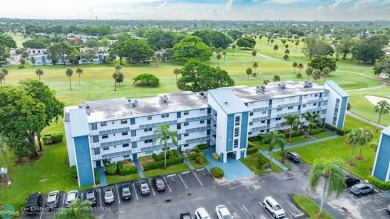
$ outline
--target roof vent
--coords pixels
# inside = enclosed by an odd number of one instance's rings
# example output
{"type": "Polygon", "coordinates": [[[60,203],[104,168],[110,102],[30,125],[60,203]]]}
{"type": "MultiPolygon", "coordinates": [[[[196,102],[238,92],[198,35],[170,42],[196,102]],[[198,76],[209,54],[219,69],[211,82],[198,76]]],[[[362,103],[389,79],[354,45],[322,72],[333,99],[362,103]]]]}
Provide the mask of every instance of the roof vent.
{"type": "Polygon", "coordinates": [[[280,88],[281,87],[283,89],[287,88],[286,87],[286,83],[283,82],[278,84],[280,88]]]}
{"type": "Polygon", "coordinates": [[[158,98],[160,98],[160,102],[165,103],[169,102],[168,101],[168,96],[167,95],[163,95],[158,98]]]}
{"type": "Polygon", "coordinates": [[[138,104],[138,100],[134,100],[128,99],[128,103],[129,107],[133,108],[137,106],[138,104]]]}
{"type": "Polygon", "coordinates": [[[311,88],[312,86],[312,82],[310,81],[304,81],[304,88],[311,88]]]}
{"type": "Polygon", "coordinates": [[[265,86],[263,85],[261,86],[256,86],[256,93],[262,92],[260,93],[264,94],[265,90],[265,86]]]}

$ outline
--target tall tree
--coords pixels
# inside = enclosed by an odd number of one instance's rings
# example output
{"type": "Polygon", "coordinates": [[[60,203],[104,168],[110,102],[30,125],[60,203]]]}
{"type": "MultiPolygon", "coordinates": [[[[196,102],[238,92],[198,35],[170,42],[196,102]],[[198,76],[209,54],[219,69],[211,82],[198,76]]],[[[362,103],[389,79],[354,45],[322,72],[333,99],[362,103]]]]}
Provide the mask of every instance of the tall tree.
{"type": "Polygon", "coordinates": [[[276,53],[278,49],[278,45],[274,45],[273,51],[274,49],[275,52],[274,57],[276,57],[276,53]]]}
{"type": "Polygon", "coordinates": [[[94,219],[95,217],[92,212],[92,208],[90,202],[86,200],[82,202],[81,200],[77,198],[75,202],[74,201],[70,207],[57,212],[54,217],[56,219],[94,219]]]}
{"type": "Polygon", "coordinates": [[[327,76],[328,76],[331,71],[329,67],[324,67],[322,70],[322,74],[324,79],[324,83],[327,76]]]}
{"type": "Polygon", "coordinates": [[[35,72],[37,76],[39,81],[40,81],[41,77],[44,73],[45,72],[41,69],[39,68],[35,70],[35,72]]]}
{"type": "Polygon", "coordinates": [[[336,60],[335,59],[324,56],[314,56],[314,57],[308,65],[314,69],[319,69],[317,70],[321,71],[326,67],[328,67],[330,71],[331,72],[335,71],[337,68],[336,64],[336,60]]]}
{"type": "Polygon", "coordinates": [[[390,56],[386,56],[378,60],[378,61],[375,65],[374,69],[373,69],[375,74],[378,75],[382,73],[387,73],[388,78],[390,79],[390,56]]]}
{"type": "Polygon", "coordinates": [[[73,74],[73,69],[69,68],[68,67],[65,71],[66,76],[69,78],[70,90],[72,90],[71,82],[71,78],[73,74]]]}
{"type": "Polygon", "coordinates": [[[256,73],[256,70],[258,67],[259,66],[257,62],[254,62],[252,67],[254,68],[254,73],[256,73]]]}
{"type": "Polygon", "coordinates": [[[173,72],[175,74],[176,80],[176,85],[178,82],[178,78],[177,78],[180,73],[180,69],[175,68],[173,72]]]}
{"type": "Polygon", "coordinates": [[[119,72],[115,71],[112,76],[112,77],[114,80],[114,91],[116,91],[116,89],[117,85],[116,87],[119,78],[120,76],[119,77],[119,72]]]}
{"type": "Polygon", "coordinates": [[[252,67],[251,69],[250,67],[246,69],[246,73],[248,77],[248,81],[249,79],[249,77],[252,73],[252,67]]]}
{"type": "Polygon", "coordinates": [[[302,115],[305,120],[309,123],[308,128],[308,134],[310,134],[311,129],[314,125],[318,123],[320,119],[320,114],[316,113],[313,113],[308,111],[303,114],[302,115]]]}
{"type": "Polygon", "coordinates": [[[5,77],[5,75],[1,70],[0,73],[0,84],[1,86],[5,77]]]}
{"type": "Polygon", "coordinates": [[[48,51],[48,58],[52,60],[53,64],[57,63],[60,58],[62,60],[64,65],[66,64],[66,57],[71,54],[72,50],[72,49],[68,44],[64,42],[59,42],[61,43],[56,43],[49,46],[48,51]]]}
{"type": "Polygon", "coordinates": [[[233,44],[232,46],[233,52],[233,57],[235,54],[236,44],[233,44]]]}
{"type": "Polygon", "coordinates": [[[314,69],[313,72],[312,76],[315,82],[317,82],[315,81],[321,78],[321,71],[317,69],[314,69]]]}
{"type": "Polygon", "coordinates": [[[354,47],[352,52],[353,56],[353,58],[361,62],[368,64],[375,64],[377,60],[384,56],[385,54],[383,50],[384,47],[388,45],[389,40],[389,36],[383,35],[374,35],[358,42],[354,47]]]}
{"type": "Polygon", "coordinates": [[[253,50],[252,52],[253,60],[253,64],[254,62],[254,58],[255,58],[257,54],[256,50],[253,50]]]}
{"type": "Polygon", "coordinates": [[[220,60],[222,57],[221,53],[218,52],[216,56],[216,57],[218,61],[218,66],[220,61],[220,60]]]}
{"type": "Polygon", "coordinates": [[[225,61],[226,55],[227,55],[226,51],[223,51],[222,54],[224,58],[224,63],[225,61]]]}
{"type": "Polygon", "coordinates": [[[289,58],[289,57],[286,53],[283,57],[283,58],[286,62],[289,58]]]}
{"type": "MultiPolygon", "coordinates": [[[[223,33],[218,31],[206,30],[201,30],[199,31],[195,31],[192,35],[200,37],[207,46],[212,47],[224,49],[226,49],[232,41],[230,38],[223,33]]],[[[223,51],[219,51],[220,53],[223,51]]]]}
{"type": "Polygon", "coordinates": [[[308,80],[310,80],[310,76],[312,76],[313,72],[313,68],[309,66],[308,68],[307,66],[306,73],[307,77],[308,75],[308,80]]]}
{"type": "Polygon", "coordinates": [[[212,55],[212,49],[209,47],[204,43],[202,41],[199,37],[187,35],[187,36],[182,39],[179,43],[175,44],[175,45],[173,49],[175,52],[173,56],[173,59],[177,61],[186,62],[193,57],[202,61],[208,61],[212,55]]]}
{"type": "Polygon", "coordinates": [[[294,126],[295,123],[296,125],[296,121],[299,119],[299,115],[297,114],[293,114],[295,115],[289,114],[291,115],[287,115],[284,117],[285,121],[284,124],[287,125],[291,126],[290,127],[289,139],[289,143],[291,143],[292,142],[291,137],[292,139],[292,134],[294,126]]]}
{"type": "Polygon", "coordinates": [[[375,112],[378,112],[379,114],[378,121],[378,125],[376,129],[376,131],[378,131],[378,127],[380,123],[381,117],[384,114],[388,114],[390,111],[390,106],[389,102],[386,101],[386,100],[382,100],[380,101],[376,104],[374,108],[375,112]]]}
{"type": "Polygon", "coordinates": [[[269,132],[263,136],[262,143],[264,143],[269,144],[268,151],[270,159],[269,162],[269,167],[271,167],[272,157],[272,153],[275,146],[279,146],[281,147],[281,151],[283,154],[284,150],[284,147],[285,143],[284,138],[286,137],[282,134],[277,131],[279,130],[274,130],[270,132],[269,132]]]}
{"type": "Polygon", "coordinates": [[[83,69],[81,68],[76,68],[76,73],[78,74],[79,84],[80,86],[80,77],[83,72],[83,69]]]}
{"type": "Polygon", "coordinates": [[[310,175],[309,185],[311,191],[315,191],[322,176],[326,180],[323,187],[323,191],[321,199],[320,209],[318,213],[320,215],[322,215],[323,207],[325,202],[325,198],[327,198],[334,194],[338,197],[341,195],[345,188],[345,175],[342,167],[344,163],[340,158],[334,158],[336,159],[326,160],[323,159],[319,160],[315,160],[311,170],[310,175]]]}
{"type": "Polygon", "coordinates": [[[256,43],[256,41],[251,37],[248,36],[241,38],[237,40],[236,45],[240,47],[243,47],[245,49],[253,49],[255,47],[256,43]]]}
{"type": "Polygon", "coordinates": [[[178,146],[177,139],[178,135],[176,131],[173,131],[169,129],[169,124],[162,124],[158,126],[154,133],[156,137],[153,141],[153,143],[159,142],[159,145],[164,145],[164,167],[166,167],[166,155],[168,148],[168,141],[171,140],[171,141],[176,147],[178,146]]]}
{"type": "Polygon", "coordinates": [[[292,65],[294,69],[294,73],[297,72],[295,71],[297,66],[298,66],[298,63],[294,61],[292,64],[292,65]]]}
{"type": "Polygon", "coordinates": [[[9,72],[7,68],[2,68],[0,71],[3,73],[4,77],[3,80],[5,85],[5,79],[9,72]]]}
{"type": "Polygon", "coordinates": [[[301,73],[301,71],[304,67],[305,66],[301,63],[299,63],[297,67],[300,71],[301,73]]]}

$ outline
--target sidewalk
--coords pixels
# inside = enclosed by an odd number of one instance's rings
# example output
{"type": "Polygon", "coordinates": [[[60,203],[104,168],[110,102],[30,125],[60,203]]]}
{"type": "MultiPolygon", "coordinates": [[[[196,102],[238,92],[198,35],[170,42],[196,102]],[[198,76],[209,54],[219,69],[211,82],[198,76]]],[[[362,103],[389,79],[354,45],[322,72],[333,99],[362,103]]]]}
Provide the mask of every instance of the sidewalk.
{"type": "Polygon", "coordinates": [[[141,178],[145,178],[145,177],[142,170],[141,166],[138,161],[138,159],[134,159],[133,161],[137,168],[138,173],[140,177],[141,178]]]}
{"type": "MultiPolygon", "coordinates": [[[[287,167],[278,161],[276,159],[272,158],[272,162],[274,163],[282,169],[282,170],[287,171],[288,169],[287,167]]],[[[263,151],[260,149],[258,150],[259,152],[260,153],[267,158],[270,159],[270,157],[267,152],[263,151]]]]}
{"type": "Polygon", "coordinates": [[[107,183],[106,176],[104,170],[104,168],[102,167],[98,167],[100,168],[97,168],[99,173],[100,179],[100,186],[103,187],[108,185],[107,183]]]}
{"type": "Polygon", "coordinates": [[[195,169],[191,162],[190,162],[186,156],[185,157],[182,151],[180,151],[179,154],[184,158],[184,162],[188,165],[191,170],[194,170],[195,169]]]}

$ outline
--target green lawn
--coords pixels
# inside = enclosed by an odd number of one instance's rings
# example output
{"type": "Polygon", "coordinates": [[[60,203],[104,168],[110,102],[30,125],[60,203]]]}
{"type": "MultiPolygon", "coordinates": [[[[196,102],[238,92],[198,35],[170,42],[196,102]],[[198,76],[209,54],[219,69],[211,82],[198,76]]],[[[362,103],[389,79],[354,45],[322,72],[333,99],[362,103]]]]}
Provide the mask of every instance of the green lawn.
{"type": "MultiPolygon", "coordinates": [[[[255,175],[270,173],[264,169],[258,169],[258,163],[257,161],[260,156],[260,153],[254,153],[256,154],[249,155],[248,154],[246,158],[240,159],[240,160],[243,164],[249,168],[255,175]]],[[[274,164],[272,166],[272,172],[279,172],[283,170],[278,166],[274,164]]]]}
{"type": "Polygon", "coordinates": [[[190,161],[193,166],[197,169],[203,168],[209,164],[209,162],[207,158],[205,157],[203,157],[203,164],[199,164],[194,160],[190,161]]]}
{"type": "Polygon", "coordinates": [[[181,163],[183,164],[178,164],[170,166],[165,169],[157,169],[146,171],[144,171],[144,176],[146,177],[150,177],[159,175],[163,175],[177,173],[185,171],[190,170],[190,169],[186,163],[181,163]]]}
{"type": "Polygon", "coordinates": [[[333,217],[328,214],[324,209],[323,212],[323,216],[317,216],[317,212],[318,213],[320,208],[318,204],[308,197],[303,195],[301,195],[297,194],[293,196],[293,199],[297,206],[301,209],[308,215],[310,219],[322,218],[323,219],[333,219],[333,217]]]}
{"type": "Polygon", "coordinates": [[[305,136],[295,136],[297,137],[292,137],[292,142],[290,143],[288,142],[289,138],[286,138],[285,140],[286,144],[291,145],[292,145],[305,142],[313,140],[314,139],[308,138],[303,137],[305,136]]]}
{"type": "Polygon", "coordinates": [[[113,184],[123,182],[129,181],[136,180],[140,178],[138,174],[138,173],[134,174],[122,176],[120,175],[106,175],[108,185],[109,184],[113,184]]]}
{"type": "Polygon", "coordinates": [[[272,155],[273,158],[281,163],[289,169],[291,169],[291,167],[292,167],[290,162],[288,160],[286,156],[285,161],[286,162],[282,163],[282,157],[280,156],[280,152],[273,152],[272,155]]]}
{"type": "Polygon", "coordinates": [[[317,134],[313,135],[311,135],[318,139],[324,138],[328,137],[333,136],[331,133],[324,131],[325,132],[321,132],[317,134]]]}

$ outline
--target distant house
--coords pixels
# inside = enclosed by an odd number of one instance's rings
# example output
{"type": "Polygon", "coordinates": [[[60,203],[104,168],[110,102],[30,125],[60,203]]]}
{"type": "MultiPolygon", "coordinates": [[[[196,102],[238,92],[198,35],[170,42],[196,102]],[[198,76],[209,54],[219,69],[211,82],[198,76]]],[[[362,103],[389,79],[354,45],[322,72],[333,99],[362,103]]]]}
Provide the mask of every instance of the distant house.
{"type": "Polygon", "coordinates": [[[85,48],[80,48],[80,53],[83,52],[89,51],[90,50],[94,50],[95,54],[95,55],[92,59],[88,60],[82,57],[80,57],[79,62],[79,64],[100,64],[104,63],[104,59],[110,55],[107,51],[108,51],[108,47],[101,47],[87,48],[83,47],[85,48]]]}
{"type": "Polygon", "coordinates": [[[11,57],[7,58],[7,64],[10,65],[16,65],[20,64],[20,60],[22,59],[22,55],[16,53],[17,49],[10,49],[10,56],[11,57]]]}
{"type": "Polygon", "coordinates": [[[389,182],[390,180],[390,126],[382,130],[380,138],[376,155],[372,173],[373,176],[383,181],[389,182]]]}

